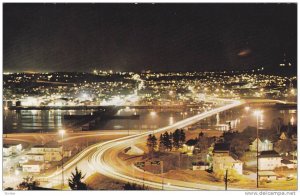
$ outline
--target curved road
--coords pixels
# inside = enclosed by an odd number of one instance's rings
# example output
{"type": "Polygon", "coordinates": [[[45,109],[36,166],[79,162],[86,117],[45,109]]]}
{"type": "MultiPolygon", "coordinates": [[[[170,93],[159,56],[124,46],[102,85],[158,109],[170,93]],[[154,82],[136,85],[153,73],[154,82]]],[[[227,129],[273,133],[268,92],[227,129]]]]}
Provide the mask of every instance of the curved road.
{"type": "Polygon", "coordinates": [[[125,148],[137,143],[144,142],[149,134],[154,134],[167,131],[172,131],[176,129],[185,127],[194,124],[199,121],[203,119],[227,110],[244,104],[244,101],[231,100],[225,105],[180,121],[172,125],[168,126],[152,131],[144,133],[113,140],[100,144],[96,147],[97,149],[89,159],[89,166],[98,172],[106,176],[123,181],[133,182],[141,185],[143,184],[146,186],[157,189],[172,190],[197,190],[201,189],[206,190],[222,190],[225,188],[222,186],[218,186],[194,183],[186,182],[175,180],[169,180],[163,183],[161,177],[140,171],[132,165],[130,167],[118,158],[118,153],[122,151],[125,148]]]}
{"type": "MultiPolygon", "coordinates": [[[[224,190],[224,186],[219,186],[204,184],[194,183],[176,180],[167,179],[166,178],[162,184],[162,179],[159,175],[155,175],[141,170],[135,167],[133,163],[129,165],[117,157],[121,151],[130,146],[137,143],[144,142],[146,138],[149,134],[171,131],[191,125],[203,119],[224,111],[252,102],[253,101],[244,101],[228,100],[222,99],[223,102],[227,102],[227,104],[225,105],[211,110],[180,121],[172,125],[155,130],[131,136],[124,137],[93,145],[87,148],[80,153],[71,161],[64,166],[64,171],[84,160],[84,166],[88,165],[88,169],[94,172],[98,172],[108,177],[123,181],[132,182],[157,189],[172,190],[224,190]]],[[[60,170],[45,178],[48,179],[61,175],[61,170],[60,170]]],[[[271,100],[263,100],[259,102],[267,102],[271,100]]],[[[272,100],[270,101],[281,102],[278,100],[272,100]]]]}

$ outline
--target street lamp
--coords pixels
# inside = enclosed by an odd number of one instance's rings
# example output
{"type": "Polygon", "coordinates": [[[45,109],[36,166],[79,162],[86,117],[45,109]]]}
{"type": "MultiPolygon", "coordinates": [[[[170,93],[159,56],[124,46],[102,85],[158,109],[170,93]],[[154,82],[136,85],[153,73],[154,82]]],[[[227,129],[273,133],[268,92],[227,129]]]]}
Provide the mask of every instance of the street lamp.
{"type": "Polygon", "coordinates": [[[258,169],[259,171],[258,158],[258,150],[259,146],[258,144],[259,136],[258,132],[259,128],[259,117],[261,117],[262,113],[262,111],[260,110],[256,110],[255,109],[254,114],[256,117],[256,132],[257,140],[256,138],[257,143],[256,146],[257,150],[256,148],[257,166],[257,180],[256,185],[258,189],[259,186],[259,176],[258,169]]]}
{"type": "Polygon", "coordinates": [[[247,112],[251,109],[250,108],[249,106],[246,106],[245,109],[247,112]]]}
{"type": "MultiPolygon", "coordinates": [[[[151,110],[150,115],[153,121],[154,117],[155,119],[157,115],[156,111],[152,111],[151,110]]],[[[154,128],[153,130],[153,136],[154,134],[154,128]]]]}
{"type": "Polygon", "coordinates": [[[62,160],[61,158],[62,164],[62,173],[61,171],[62,175],[62,181],[61,190],[63,190],[64,184],[64,170],[63,172],[64,168],[63,163],[64,165],[63,160],[64,155],[63,152],[64,152],[63,149],[64,145],[63,147],[63,140],[65,132],[65,130],[59,130],[59,134],[61,135],[62,151],[61,149],[62,160]]]}

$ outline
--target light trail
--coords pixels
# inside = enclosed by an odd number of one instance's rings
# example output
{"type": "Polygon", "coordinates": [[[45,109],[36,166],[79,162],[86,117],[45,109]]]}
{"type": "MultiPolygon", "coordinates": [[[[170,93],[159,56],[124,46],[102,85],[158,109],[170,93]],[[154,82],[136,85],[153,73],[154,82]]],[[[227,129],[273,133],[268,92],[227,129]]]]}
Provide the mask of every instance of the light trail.
{"type": "MultiPolygon", "coordinates": [[[[144,179],[145,180],[132,176],[134,174],[128,175],[124,174],[128,166],[122,167],[114,167],[114,163],[118,157],[112,156],[107,152],[115,152],[115,156],[123,149],[132,145],[133,144],[139,142],[137,140],[144,141],[146,137],[150,134],[173,130],[191,125],[203,119],[224,111],[243,105],[243,104],[253,102],[248,100],[249,101],[225,100],[220,100],[228,104],[211,110],[188,118],[168,126],[151,131],[146,132],[139,134],[124,137],[117,139],[111,140],[106,142],[95,144],[87,148],[80,153],[69,162],[65,166],[64,170],[66,170],[75,165],[75,164],[83,159],[87,159],[88,165],[89,168],[106,176],[115,179],[127,182],[131,182],[157,189],[161,189],[162,185],[161,182],[156,182],[144,179]]],[[[224,190],[224,186],[217,186],[205,184],[193,183],[183,181],[173,180],[167,180],[171,181],[175,183],[164,183],[164,189],[167,190],[224,190]]],[[[61,174],[61,170],[60,170],[45,178],[49,179],[61,174]]],[[[235,188],[231,190],[239,190],[241,189],[235,188]]],[[[273,100],[278,103],[280,101],[273,100]]],[[[267,102],[271,100],[264,100],[267,102]]]]}
{"type": "MultiPolygon", "coordinates": [[[[162,187],[162,183],[147,180],[143,180],[132,176],[125,175],[126,168],[114,168],[113,163],[117,160],[112,160],[112,155],[106,157],[106,153],[114,150],[116,151],[115,156],[123,149],[132,145],[133,144],[138,142],[138,140],[143,140],[150,134],[154,134],[166,131],[169,131],[188,126],[193,124],[203,119],[227,110],[244,104],[244,101],[229,100],[225,100],[231,102],[227,105],[213,109],[209,111],[196,115],[162,128],[144,133],[113,140],[100,144],[96,147],[97,149],[94,153],[89,160],[89,166],[93,168],[98,172],[102,174],[111,178],[123,181],[133,182],[141,185],[143,184],[146,186],[158,189],[162,187]],[[108,158],[111,161],[107,161],[108,158]]],[[[176,185],[166,184],[163,185],[165,190],[194,190],[198,189],[211,190],[224,190],[223,186],[216,186],[203,184],[189,183],[180,181],[180,185],[176,185]],[[187,187],[182,185],[188,185],[187,187]]]]}

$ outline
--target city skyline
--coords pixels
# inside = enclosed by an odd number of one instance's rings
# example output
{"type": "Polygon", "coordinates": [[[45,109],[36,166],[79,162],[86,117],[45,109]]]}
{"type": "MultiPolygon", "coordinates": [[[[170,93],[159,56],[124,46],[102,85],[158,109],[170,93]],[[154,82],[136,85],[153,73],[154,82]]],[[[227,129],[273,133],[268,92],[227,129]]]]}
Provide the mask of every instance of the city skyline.
{"type": "Polygon", "coordinates": [[[185,191],[189,190],[208,191],[234,191],[260,191],[265,194],[269,191],[295,191],[282,194],[291,195],[298,190],[298,117],[297,46],[297,3],[209,3],[114,3],[3,3],[3,75],[2,116],[3,120],[2,135],[2,189],[6,195],[15,195],[14,191],[49,190],[72,191],[83,190],[93,194],[100,194],[92,190],[138,190],[185,191]]]}

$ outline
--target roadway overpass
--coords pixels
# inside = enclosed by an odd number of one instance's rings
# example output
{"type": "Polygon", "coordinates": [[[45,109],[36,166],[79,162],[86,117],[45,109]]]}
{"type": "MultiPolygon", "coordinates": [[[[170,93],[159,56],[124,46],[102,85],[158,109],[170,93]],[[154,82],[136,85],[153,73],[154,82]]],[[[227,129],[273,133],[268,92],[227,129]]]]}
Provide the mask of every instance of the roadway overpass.
{"type": "MultiPolygon", "coordinates": [[[[123,161],[118,158],[118,154],[126,148],[137,143],[145,142],[148,135],[151,134],[158,134],[167,131],[173,131],[176,129],[185,127],[194,124],[203,119],[224,111],[247,104],[264,103],[263,100],[243,100],[239,101],[235,100],[225,100],[226,105],[215,108],[211,110],[188,118],[171,125],[155,130],[121,138],[98,144],[89,147],[83,151],[73,159],[74,160],[66,165],[76,165],[76,163],[83,159],[87,160],[88,167],[95,172],[98,172],[108,177],[127,182],[132,182],[138,184],[143,185],[157,189],[161,189],[163,185],[165,190],[224,190],[224,186],[218,186],[207,184],[203,184],[187,182],[169,179],[162,184],[161,177],[148,173],[141,172],[140,170],[133,165],[126,165],[123,161]]],[[[61,170],[56,172],[52,175],[45,178],[51,179],[61,174],[61,170]]],[[[267,102],[286,104],[277,100],[269,101],[271,100],[265,100],[267,102]]]]}

